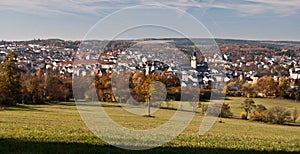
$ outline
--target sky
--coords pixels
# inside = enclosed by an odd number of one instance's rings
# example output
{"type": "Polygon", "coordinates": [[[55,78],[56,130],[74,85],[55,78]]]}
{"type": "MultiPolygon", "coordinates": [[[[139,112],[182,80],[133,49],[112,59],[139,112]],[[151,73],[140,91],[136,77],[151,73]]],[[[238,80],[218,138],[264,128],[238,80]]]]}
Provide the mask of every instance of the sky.
{"type": "MultiPolygon", "coordinates": [[[[102,36],[97,39],[108,39],[123,32],[120,27],[130,21],[130,25],[145,23],[150,24],[153,20],[154,24],[160,23],[176,25],[181,28],[184,33],[190,33],[192,38],[199,35],[191,35],[199,29],[204,29],[214,38],[248,39],[255,40],[285,40],[300,41],[300,0],[163,0],[165,1],[151,0],[76,0],[0,0],[0,40],[24,40],[57,38],[67,40],[81,40],[85,38],[93,28],[97,27],[102,36]],[[137,11],[121,11],[143,5],[147,5],[156,6],[151,11],[147,11],[140,9],[137,11]],[[197,20],[201,24],[199,28],[196,25],[190,24],[188,20],[197,20]],[[158,18],[157,21],[149,18],[154,17],[158,18]],[[190,19],[182,19],[182,16],[190,19]]],[[[148,28],[147,36],[152,37],[151,34],[162,33],[158,28],[148,28]]],[[[152,35],[159,37],[159,35],[152,35]]]]}

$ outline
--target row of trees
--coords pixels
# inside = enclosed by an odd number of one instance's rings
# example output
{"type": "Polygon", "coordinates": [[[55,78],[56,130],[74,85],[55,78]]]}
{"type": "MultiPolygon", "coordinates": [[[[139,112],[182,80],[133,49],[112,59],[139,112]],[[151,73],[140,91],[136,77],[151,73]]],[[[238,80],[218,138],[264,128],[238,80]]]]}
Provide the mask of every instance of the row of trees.
{"type": "MultiPolygon", "coordinates": [[[[88,83],[92,86],[89,87],[91,90],[94,86],[96,89],[99,101],[105,101],[110,102],[117,101],[126,102],[132,97],[136,101],[132,101],[132,103],[137,102],[141,103],[142,102],[146,102],[150,99],[161,99],[159,100],[174,99],[172,100],[180,99],[181,95],[180,81],[176,76],[172,74],[165,76],[153,74],[146,75],[138,71],[134,73],[128,72],[123,72],[111,74],[105,74],[100,77],[98,76],[95,77],[95,82],[88,83]],[[165,97],[161,96],[162,93],[167,94],[165,97]],[[160,90],[160,92],[155,93],[156,89],[160,90]],[[151,89],[151,85],[155,85],[151,89]],[[165,92],[162,91],[165,90],[165,92]]],[[[87,92],[85,98],[92,98],[87,92]]]]}
{"type": "Polygon", "coordinates": [[[28,73],[26,74],[22,74],[21,82],[22,80],[21,88],[21,92],[22,98],[21,102],[25,104],[38,104],[55,101],[66,101],[70,100],[73,96],[72,91],[72,82],[71,78],[65,78],[58,76],[54,75],[51,73],[43,75],[30,74],[28,73]]]}
{"type": "MultiPolygon", "coordinates": [[[[74,94],[82,98],[91,99],[93,94],[89,91],[97,91],[97,96],[99,101],[112,102],[116,101],[124,103],[145,103],[149,99],[158,101],[171,100],[195,101],[199,101],[198,97],[202,100],[209,100],[211,96],[212,90],[210,89],[202,89],[190,87],[181,87],[179,78],[173,74],[152,74],[146,75],[139,71],[133,72],[122,72],[110,74],[104,74],[100,77],[99,75],[95,77],[95,82],[92,82],[94,79],[87,79],[79,78],[74,80],[83,80],[75,83],[87,84],[91,86],[77,85],[73,88],[77,89],[76,87],[87,90],[77,90],[80,91],[87,91],[83,97],[84,93],[78,94],[74,94]],[[88,80],[88,84],[86,81],[88,80]]],[[[215,96],[219,93],[214,93],[215,96]]]]}
{"type": "Polygon", "coordinates": [[[7,105],[14,105],[18,103],[22,103],[39,104],[44,103],[47,101],[65,101],[72,98],[72,82],[71,78],[61,77],[54,72],[49,70],[47,73],[44,73],[40,70],[35,73],[25,72],[21,72],[18,68],[16,64],[16,59],[17,55],[15,52],[11,52],[6,56],[2,59],[2,63],[0,65],[0,106],[7,105]]]}
{"type": "Polygon", "coordinates": [[[287,79],[284,77],[281,78],[277,81],[275,81],[273,77],[269,76],[264,76],[258,79],[256,84],[252,84],[247,82],[244,82],[240,80],[236,80],[228,83],[226,87],[226,91],[227,95],[238,95],[237,93],[233,93],[229,91],[229,87],[237,87],[242,90],[243,93],[248,97],[269,96],[278,96],[283,98],[294,99],[300,100],[300,89],[298,88],[289,88],[292,83],[292,81],[287,79]]]}

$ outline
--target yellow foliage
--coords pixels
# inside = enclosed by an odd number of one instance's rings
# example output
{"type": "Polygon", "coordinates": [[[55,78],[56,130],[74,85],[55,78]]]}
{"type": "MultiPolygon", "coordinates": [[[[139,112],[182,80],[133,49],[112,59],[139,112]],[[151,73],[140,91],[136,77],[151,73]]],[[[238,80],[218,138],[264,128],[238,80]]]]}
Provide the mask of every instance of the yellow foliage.
{"type": "Polygon", "coordinates": [[[240,117],[240,119],[246,119],[246,112],[241,112],[240,117]]]}

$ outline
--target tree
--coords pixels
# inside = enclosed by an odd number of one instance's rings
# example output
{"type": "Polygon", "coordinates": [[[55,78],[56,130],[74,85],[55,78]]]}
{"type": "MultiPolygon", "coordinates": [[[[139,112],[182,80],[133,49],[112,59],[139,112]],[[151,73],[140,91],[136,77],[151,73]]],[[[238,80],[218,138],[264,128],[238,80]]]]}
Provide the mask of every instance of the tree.
{"type": "Polygon", "coordinates": [[[67,96],[69,92],[67,87],[65,87],[64,82],[59,77],[51,76],[49,77],[48,78],[46,83],[47,85],[46,90],[46,94],[49,98],[50,96],[50,100],[55,101],[65,101],[67,96]]]}
{"type": "Polygon", "coordinates": [[[279,95],[282,97],[287,98],[289,95],[288,90],[288,86],[289,88],[288,82],[285,77],[283,77],[279,79],[278,87],[279,95]]]}
{"type": "Polygon", "coordinates": [[[30,103],[34,104],[39,103],[44,103],[44,95],[43,97],[44,91],[44,80],[42,76],[34,76],[28,73],[29,74],[26,74],[22,75],[22,103],[30,103]]]}
{"type": "MultiPolygon", "coordinates": [[[[142,72],[138,71],[134,72],[130,77],[129,82],[129,89],[130,87],[131,94],[135,101],[140,102],[145,102],[145,99],[144,94],[141,93],[143,83],[146,77],[142,72]]],[[[129,102],[131,102],[130,100],[129,102]]]]}
{"type": "Polygon", "coordinates": [[[113,72],[111,76],[112,76],[111,81],[111,85],[113,92],[113,93],[117,100],[115,100],[119,103],[125,103],[129,99],[131,95],[130,94],[129,81],[131,74],[131,72],[129,71],[125,71],[123,72],[113,72]]]}
{"type": "Polygon", "coordinates": [[[164,79],[163,77],[163,83],[165,83],[166,87],[180,87],[180,81],[176,75],[172,74],[168,74],[164,79]]]}
{"type": "Polygon", "coordinates": [[[275,80],[270,76],[265,76],[263,77],[262,77],[258,80],[257,85],[257,89],[260,93],[261,92],[267,96],[274,96],[277,92],[277,84],[275,80]]]}
{"type": "Polygon", "coordinates": [[[256,95],[256,86],[251,85],[253,84],[246,83],[244,85],[243,83],[242,90],[244,94],[247,94],[245,95],[249,98],[250,97],[255,97],[256,95]]]}
{"type": "Polygon", "coordinates": [[[161,77],[157,75],[149,74],[151,75],[146,75],[146,77],[141,88],[140,93],[145,96],[145,100],[148,106],[148,109],[147,116],[151,117],[150,106],[151,108],[151,103],[150,99],[151,99],[155,100],[155,96],[156,98],[158,94],[159,96],[159,90],[163,89],[162,88],[162,86],[159,81],[161,81],[161,77]]]}
{"type": "Polygon", "coordinates": [[[140,97],[142,96],[143,97],[143,101],[147,103],[148,109],[147,116],[151,117],[150,110],[150,108],[155,101],[161,100],[166,98],[166,90],[165,85],[160,81],[162,81],[162,77],[158,75],[151,74],[144,76],[144,78],[142,79],[142,83],[139,87],[138,85],[134,87],[134,90],[136,94],[140,97]],[[165,94],[165,96],[161,95],[164,94],[165,94]],[[151,100],[153,101],[150,101],[151,100]]]}
{"type": "Polygon", "coordinates": [[[1,105],[14,105],[19,102],[21,101],[21,84],[20,82],[21,78],[20,71],[17,66],[16,63],[17,54],[15,52],[11,52],[6,56],[4,57],[2,62],[0,65],[0,101],[1,105]]]}
{"type": "MultiPolygon", "coordinates": [[[[88,90],[90,85],[89,79],[90,81],[90,79],[86,77],[81,77],[81,76],[79,77],[75,77],[73,78],[73,82],[72,86],[73,90],[74,99],[83,99],[85,98],[85,94],[88,90]]],[[[100,98],[100,94],[98,86],[99,80],[101,78],[95,78],[95,87],[98,89],[96,89],[98,94],[100,98]]]]}
{"type": "MultiPolygon", "coordinates": [[[[112,75],[110,74],[105,74],[100,77],[101,76],[96,76],[95,79],[95,85],[98,96],[98,99],[99,101],[112,102],[112,98],[114,98],[112,90],[112,83],[111,78],[112,80],[112,75]]],[[[91,85],[91,83],[87,82],[84,84],[87,86],[91,85]]],[[[87,90],[89,89],[88,87],[87,90]]]]}
{"type": "Polygon", "coordinates": [[[246,112],[246,116],[245,117],[247,121],[248,118],[249,113],[251,113],[251,111],[254,107],[255,109],[255,102],[251,99],[248,98],[246,99],[241,103],[242,107],[245,111],[246,112]]]}

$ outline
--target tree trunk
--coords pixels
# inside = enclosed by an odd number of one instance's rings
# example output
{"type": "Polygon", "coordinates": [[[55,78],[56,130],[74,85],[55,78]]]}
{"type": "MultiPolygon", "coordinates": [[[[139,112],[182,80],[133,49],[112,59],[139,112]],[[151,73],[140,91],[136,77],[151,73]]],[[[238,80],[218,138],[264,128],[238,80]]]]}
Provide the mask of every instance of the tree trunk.
{"type": "Polygon", "coordinates": [[[150,117],[151,116],[150,113],[151,115],[150,110],[150,101],[148,99],[148,114],[146,114],[150,117]]]}

